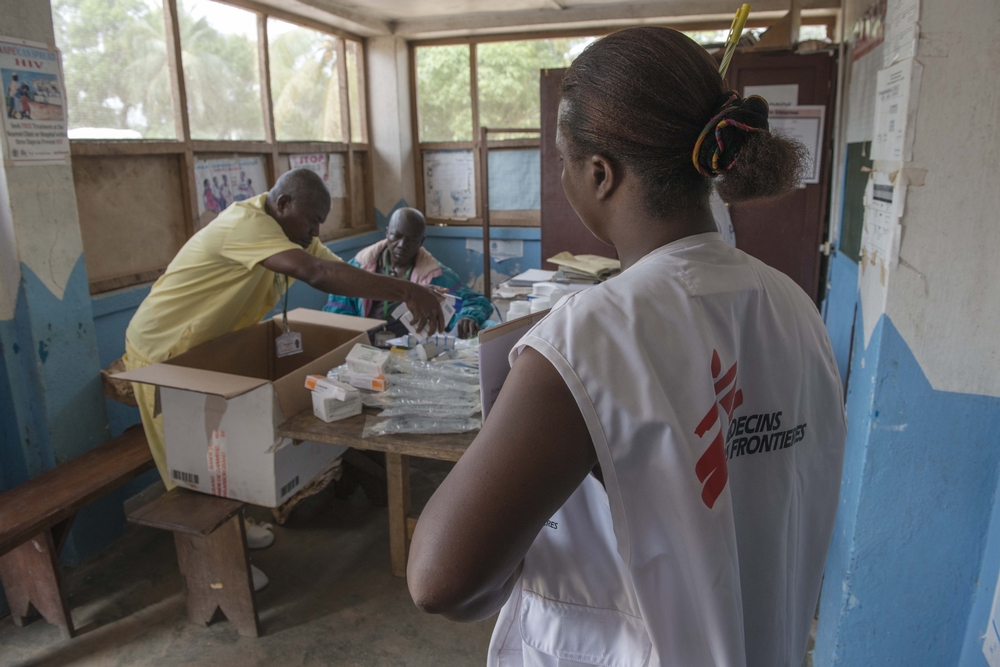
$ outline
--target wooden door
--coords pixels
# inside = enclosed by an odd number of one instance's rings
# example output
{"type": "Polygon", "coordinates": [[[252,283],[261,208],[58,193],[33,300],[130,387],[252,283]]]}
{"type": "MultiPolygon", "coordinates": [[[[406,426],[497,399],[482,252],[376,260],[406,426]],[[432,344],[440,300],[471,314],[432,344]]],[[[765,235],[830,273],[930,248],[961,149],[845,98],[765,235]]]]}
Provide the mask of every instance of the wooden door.
{"type": "Polygon", "coordinates": [[[831,53],[799,55],[789,53],[767,54],[738,54],[733,58],[727,77],[730,87],[743,94],[746,86],[794,84],[798,86],[798,105],[822,105],[826,107],[820,166],[819,183],[806,185],[778,201],[734,204],[730,209],[737,245],[742,250],[790,276],[817,302],[821,298],[820,289],[821,264],[824,258],[820,249],[827,231],[830,171],[832,158],[832,136],[836,66],[836,56],[831,53]]]}
{"type": "Polygon", "coordinates": [[[574,254],[591,254],[617,258],[616,248],[600,241],[586,228],[567,200],[561,184],[561,166],[555,144],[558,109],[561,85],[566,69],[541,70],[540,81],[541,149],[541,245],[543,268],[551,270],[558,268],[544,261],[564,250],[574,254]]]}

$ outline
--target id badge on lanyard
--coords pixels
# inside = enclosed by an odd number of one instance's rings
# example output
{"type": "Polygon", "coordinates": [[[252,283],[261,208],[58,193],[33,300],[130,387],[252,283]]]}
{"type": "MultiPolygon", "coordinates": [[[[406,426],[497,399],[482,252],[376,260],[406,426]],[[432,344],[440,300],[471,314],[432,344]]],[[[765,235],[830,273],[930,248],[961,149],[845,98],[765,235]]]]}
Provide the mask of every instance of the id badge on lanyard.
{"type": "Polygon", "coordinates": [[[283,333],[275,339],[276,351],[276,357],[281,358],[300,353],[303,351],[301,334],[290,330],[288,325],[287,316],[288,292],[289,285],[287,275],[285,277],[282,318],[283,333]]]}

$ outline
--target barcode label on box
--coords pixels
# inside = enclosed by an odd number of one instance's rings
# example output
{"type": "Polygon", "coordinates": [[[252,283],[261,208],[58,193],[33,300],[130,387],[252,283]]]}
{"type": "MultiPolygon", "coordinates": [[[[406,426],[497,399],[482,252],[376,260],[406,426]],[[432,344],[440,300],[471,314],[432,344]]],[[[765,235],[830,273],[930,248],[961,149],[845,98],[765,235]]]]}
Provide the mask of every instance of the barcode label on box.
{"type": "Polygon", "coordinates": [[[196,474],[181,471],[177,470],[172,470],[172,475],[175,480],[178,480],[183,482],[195,484],[195,485],[199,484],[199,476],[196,474]]]}
{"type": "Polygon", "coordinates": [[[296,476],[285,485],[281,489],[279,497],[283,497],[299,485],[299,476],[296,476]]]}

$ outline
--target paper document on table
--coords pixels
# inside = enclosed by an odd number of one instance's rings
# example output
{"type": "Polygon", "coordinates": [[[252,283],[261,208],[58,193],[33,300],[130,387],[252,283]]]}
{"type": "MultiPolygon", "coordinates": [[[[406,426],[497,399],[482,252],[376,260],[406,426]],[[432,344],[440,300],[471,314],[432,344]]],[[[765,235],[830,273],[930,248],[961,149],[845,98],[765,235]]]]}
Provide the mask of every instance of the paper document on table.
{"type": "Polygon", "coordinates": [[[621,269],[621,264],[619,260],[595,255],[574,255],[568,252],[562,252],[546,261],[558,266],[566,268],[578,273],[583,273],[601,279],[616,275],[621,269]]]}
{"type": "Polygon", "coordinates": [[[556,272],[538,269],[530,269],[509,279],[509,283],[513,286],[530,286],[537,282],[547,282],[552,280],[556,272]]]}

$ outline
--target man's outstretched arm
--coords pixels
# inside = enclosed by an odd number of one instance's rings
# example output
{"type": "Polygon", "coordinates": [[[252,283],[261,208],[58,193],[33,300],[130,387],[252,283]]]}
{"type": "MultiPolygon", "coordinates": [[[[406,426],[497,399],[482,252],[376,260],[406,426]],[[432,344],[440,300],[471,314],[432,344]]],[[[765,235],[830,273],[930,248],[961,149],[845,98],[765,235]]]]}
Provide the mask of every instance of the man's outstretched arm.
{"type": "Polygon", "coordinates": [[[428,325],[431,334],[444,330],[443,314],[440,305],[440,296],[434,291],[411,282],[367,272],[346,263],[323,260],[313,256],[304,250],[292,249],[275,254],[262,261],[261,265],[274,272],[301,281],[323,292],[375,300],[405,302],[414,318],[418,332],[428,325]]]}

